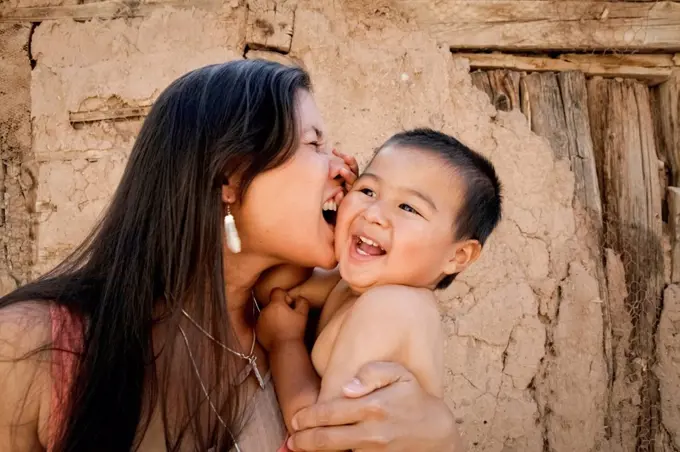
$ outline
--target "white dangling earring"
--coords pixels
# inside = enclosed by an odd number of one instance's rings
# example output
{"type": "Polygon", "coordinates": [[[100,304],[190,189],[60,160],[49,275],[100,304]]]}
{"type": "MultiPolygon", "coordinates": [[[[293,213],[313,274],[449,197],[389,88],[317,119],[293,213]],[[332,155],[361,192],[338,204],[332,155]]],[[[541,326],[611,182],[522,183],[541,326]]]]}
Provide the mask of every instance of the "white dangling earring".
{"type": "Polygon", "coordinates": [[[227,214],[224,218],[224,224],[225,232],[226,236],[227,246],[232,253],[239,253],[241,250],[241,243],[239,235],[236,227],[234,218],[231,213],[229,205],[227,205],[227,214]]]}

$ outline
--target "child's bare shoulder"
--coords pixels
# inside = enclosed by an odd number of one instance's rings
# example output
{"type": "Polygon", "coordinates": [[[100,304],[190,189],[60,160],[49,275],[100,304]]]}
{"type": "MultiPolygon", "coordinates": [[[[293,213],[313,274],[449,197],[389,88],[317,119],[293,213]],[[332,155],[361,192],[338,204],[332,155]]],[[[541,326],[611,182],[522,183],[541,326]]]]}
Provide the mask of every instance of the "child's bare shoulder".
{"type": "MultiPolygon", "coordinates": [[[[345,302],[342,309],[337,311],[333,319],[319,337],[312,355],[315,366],[323,378],[322,393],[325,387],[330,388],[340,387],[344,379],[351,378],[351,373],[367,362],[374,361],[394,361],[403,365],[413,373],[427,391],[438,396],[442,393],[443,352],[444,334],[435,296],[431,290],[394,285],[372,288],[350,303],[345,302]]],[[[331,389],[331,395],[337,395],[331,389]]]]}
{"type": "Polygon", "coordinates": [[[409,316],[414,315],[418,318],[430,318],[439,320],[439,311],[436,297],[431,289],[416,288],[403,285],[383,285],[371,289],[363,293],[356,302],[355,309],[370,312],[376,312],[389,313],[389,315],[404,315],[409,316]]]}

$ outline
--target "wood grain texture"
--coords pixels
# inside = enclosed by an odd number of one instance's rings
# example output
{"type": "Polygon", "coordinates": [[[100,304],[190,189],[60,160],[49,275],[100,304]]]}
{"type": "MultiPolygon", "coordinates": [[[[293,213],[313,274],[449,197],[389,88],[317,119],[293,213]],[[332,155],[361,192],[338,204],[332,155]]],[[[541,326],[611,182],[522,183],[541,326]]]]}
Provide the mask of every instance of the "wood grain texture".
{"type": "Polygon", "coordinates": [[[664,1],[654,2],[537,1],[489,0],[447,1],[434,2],[427,0],[395,0],[394,4],[415,22],[419,30],[427,30],[440,42],[454,49],[542,50],[606,50],[629,51],[659,50],[680,51],[680,3],[664,1]]]}

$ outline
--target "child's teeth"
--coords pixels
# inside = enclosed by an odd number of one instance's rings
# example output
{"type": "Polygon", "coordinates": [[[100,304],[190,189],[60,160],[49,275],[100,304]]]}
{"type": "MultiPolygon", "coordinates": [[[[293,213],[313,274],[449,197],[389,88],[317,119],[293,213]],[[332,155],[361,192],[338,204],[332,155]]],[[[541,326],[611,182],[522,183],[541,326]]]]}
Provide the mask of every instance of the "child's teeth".
{"type": "Polygon", "coordinates": [[[379,247],[379,245],[373,241],[362,236],[360,236],[359,239],[363,242],[367,244],[372,246],[379,247]]]}

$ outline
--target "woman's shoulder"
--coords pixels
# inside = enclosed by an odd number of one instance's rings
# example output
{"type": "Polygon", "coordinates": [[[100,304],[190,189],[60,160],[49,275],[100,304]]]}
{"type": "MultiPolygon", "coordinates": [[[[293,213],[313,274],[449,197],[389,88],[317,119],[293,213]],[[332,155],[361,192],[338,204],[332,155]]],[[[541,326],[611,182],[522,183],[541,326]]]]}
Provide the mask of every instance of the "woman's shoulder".
{"type": "Polygon", "coordinates": [[[50,342],[52,334],[52,309],[49,303],[42,302],[27,301],[14,304],[0,309],[0,362],[8,359],[13,360],[19,359],[23,356],[50,342]]]}
{"type": "Polygon", "coordinates": [[[10,446],[2,442],[11,440],[33,445],[37,440],[45,446],[46,440],[45,434],[49,413],[51,388],[50,371],[50,360],[43,349],[50,344],[52,335],[50,306],[46,303],[36,302],[22,302],[0,309],[0,400],[4,400],[0,408],[0,451],[10,446]],[[19,427],[7,432],[2,430],[19,427]]]}

